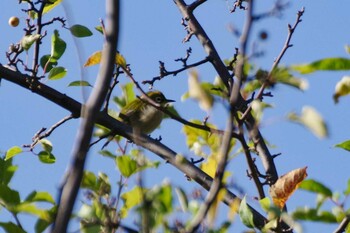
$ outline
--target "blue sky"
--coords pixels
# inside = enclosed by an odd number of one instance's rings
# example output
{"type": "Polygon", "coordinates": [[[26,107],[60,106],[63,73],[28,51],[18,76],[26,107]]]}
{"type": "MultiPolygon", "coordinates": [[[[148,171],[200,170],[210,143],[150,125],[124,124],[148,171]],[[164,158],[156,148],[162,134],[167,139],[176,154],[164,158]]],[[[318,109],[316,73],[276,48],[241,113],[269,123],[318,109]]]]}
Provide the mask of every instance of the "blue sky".
{"type": "MultiPolygon", "coordinates": [[[[266,111],[262,123],[261,131],[270,144],[274,145],[272,153],[283,153],[275,161],[280,175],[299,167],[308,166],[309,177],[323,182],[334,190],[342,191],[346,186],[349,176],[347,170],[350,158],[347,152],[334,148],[337,143],[349,139],[350,125],[348,121],[350,114],[348,110],[349,97],[342,98],[336,106],[332,99],[335,85],[347,72],[318,72],[304,77],[309,83],[309,89],[303,92],[287,87],[279,85],[273,90],[274,98],[266,98],[267,102],[273,104],[274,108],[266,111]],[[285,116],[291,111],[300,112],[304,105],[314,106],[327,121],[330,133],[329,139],[320,140],[302,127],[286,121],[285,116]]],[[[287,23],[294,23],[297,11],[305,6],[305,14],[292,39],[293,47],[288,50],[281,63],[287,65],[304,63],[327,57],[348,57],[344,49],[345,44],[350,44],[348,11],[350,4],[347,0],[340,0],[334,3],[324,0],[318,1],[293,1],[281,18],[271,18],[261,21],[254,25],[250,43],[256,42],[259,48],[265,52],[265,56],[252,60],[258,67],[269,69],[282,47],[287,35],[287,23]],[[267,31],[269,36],[266,41],[258,40],[259,31],[267,31]]],[[[119,50],[126,58],[137,81],[150,79],[158,74],[158,60],[165,62],[168,70],[178,69],[180,65],[173,60],[184,55],[188,47],[192,48],[191,62],[202,60],[205,54],[195,37],[188,43],[181,43],[186,33],[180,24],[181,16],[173,1],[151,1],[123,1],[119,50]]],[[[3,80],[0,89],[0,105],[2,109],[0,116],[0,151],[4,152],[13,145],[29,144],[33,135],[42,127],[49,127],[69,113],[34,94],[3,80]]],[[[79,120],[73,120],[56,130],[49,139],[53,144],[57,162],[52,165],[42,164],[32,153],[23,153],[13,160],[19,167],[11,186],[20,191],[23,198],[33,190],[46,190],[55,195],[63,174],[69,162],[79,120]]],[[[69,82],[80,79],[82,73],[84,80],[94,83],[97,67],[80,69],[78,53],[84,62],[88,56],[102,47],[102,37],[96,32],[92,38],[76,39],[77,47],[66,30],[60,29],[60,35],[68,42],[68,48],[62,60],[68,71],[67,77],[59,81],[45,81],[45,83],[81,101],[88,95],[89,89],[81,90],[75,87],[66,87],[69,82]]],[[[231,57],[239,40],[228,31],[228,24],[242,29],[243,13],[229,14],[228,9],[229,0],[209,1],[196,11],[196,15],[223,59],[231,57]]],[[[190,100],[182,102],[180,96],[187,91],[187,73],[184,72],[174,77],[169,77],[155,84],[155,88],[163,91],[168,98],[176,100],[175,107],[185,119],[203,119],[206,114],[199,109],[196,103],[190,100]]],[[[83,5],[82,1],[70,1],[65,4],[65,11],[62,6],[54,10],[53,14],[62,16],[66,14],[70,24],[83,24],[92,29],[99,24],[99,19],[104,17],[104,7],[101,1],[92,0],[83,5]]],[[[0,39],[0,63],[6,64],[5,53],[9,44],[20,40],[25,19],[17,5],[17,1],[3,0],[6,10],[0,16],[0,28],[6,35],[0,39]],[[19,15],[22,24],[16,28],[9,27],[7,23],[9,16],[19,15]]],[[[162,135],[164,143],[189,157],[194,155],[186,148],[181,124],[166,119],[160,129],[151,134],[162,135]]],[[[231,162],[229,167],[236,183],[247,191],[250,202],[254,205],[253,198],[256,194],[253,184],[245,175],[246,166],[244,157],[240,155],[231,162]]],[[[163,162],[159,170],[146,172],[146,184],[151,187],[166,178],[176,185],[182,185],[185,181],[183,174],[163,162]]],[[[118,174],[113,163],[97,154],[101,146],[95,146],[90,153],[87,168],[95,172],[104,171],[117,181],[118,174]]],[[[302,191],[297,191],[288,202],[289,211],[299,206],[315,205],[315,196],[302,191]]],[[[212,67],[208,64],[197,68],[202,81],[212,81],[216,74],[212,67]]],[[[225,126],[224,115],[221,105],[216,105],[209,119],[221,127],[225,126]]],[[[305,232],[315,232],[322,225],[313,223],[303,223],[305,232]]],[[[256,9],[259,13],[270,8],[271,0],[257,5],[256,9]]],[[[27,229],[31,229],[31,218],[22,217],[27,229]]],[[[43,46],[43,55],[50,52],[49,43],[43,46]]],[[[336,225],[322,226],[323,231],[331,231],[336,225]]],[[[1,210],[0,218],[12,219],[1,210]]],[[[199,186],[188,182],[188,190],[199,186]]],[[[156,156],[149,154],[151,160],[161,160],[156,156]]],[[[111,108],[119,109],[112,103],[111,108]]],[[[124,76],[122,82],[128,81],[124,76]]],[[[45,41],[51,40],[49,35],[45,41]]]]}

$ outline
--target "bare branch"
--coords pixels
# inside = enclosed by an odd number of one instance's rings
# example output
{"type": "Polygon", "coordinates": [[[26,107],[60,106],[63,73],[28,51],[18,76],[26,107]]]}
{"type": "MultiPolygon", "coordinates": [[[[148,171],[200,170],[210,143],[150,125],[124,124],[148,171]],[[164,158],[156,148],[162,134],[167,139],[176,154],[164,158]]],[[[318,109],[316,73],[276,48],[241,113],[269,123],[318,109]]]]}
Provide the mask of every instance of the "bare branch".
{"type": "Polygon", "coordinates": [[[196,67],[203,64],[208,62],[209,61],[208,57],[198,62],[190,64],[189,65],[185,64],[184,67],[177,70],[171,71],[167,71],[164,66],[164,62],[160,62],[160,75],[152,78],[152,80],[146,80],[142,81],[142,84],[148,84],[152,86],[153,86],[154,82],[158,80],[160,80],[167,76],[171,75],[175,76],[179,73],[186,70],[191,68],[196,67]]]}
{"type": "Polygon", "coordinates": [[[119,27],[119,1],[114,0],[106,1],[106,6],[108,25],[106,29],[106,41],[104,46],[101,64],[100,66],[99,77],[82,113],[83,117],[79,129],[75,147],[73,151],[73,161],[72,165],[69,169],[65,181],[63,189],[61,193],[55,224],[52,230],[55,233],[66,232],[68,224],[78,192],[82,178],[85,164],[86,157],[93,131],[94,125],[98,117],[99,111],[105,99],[112,76],[114,67],[116,49],[116,45],[118,41],[119,27]]]}

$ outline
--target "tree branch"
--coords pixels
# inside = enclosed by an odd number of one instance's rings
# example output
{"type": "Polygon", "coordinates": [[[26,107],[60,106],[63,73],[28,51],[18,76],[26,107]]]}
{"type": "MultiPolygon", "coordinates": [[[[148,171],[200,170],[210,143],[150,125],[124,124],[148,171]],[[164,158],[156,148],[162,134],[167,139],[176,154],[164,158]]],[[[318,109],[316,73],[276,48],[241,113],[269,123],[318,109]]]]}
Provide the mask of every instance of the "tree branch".
{"type": "MultiPolygon", "coordinates": [[[[225,65],[222,61],[215,48],[211,41],[193,14],[189,11],[188,7],[183,0],[174,0],[182,15],[188,22],[188,26],[200,42],[202,45],[216,71],[228,90],[231,90],[232,83],[233,81],[225,65]]],[[[256,148],[270,182],[268,183],[272,184],[275,183],[278,178],[278,174],[272,157],[258,128],[257,127],[254,117],[249,113],[248,113],[244,123],[249,133],[250,138],[256,143],[256,148]]],[[[247,105],[240,93],[238,96],[236,108],[242,112],[243,112],[247,109],[247,105]]]]}
{"type": "Polygon", "coordinates": [[[92,92],[86,104],[85,108],[82,109],[82,115],[83,117],[79,128],[75,146],[73,150],[73,159],[72,164],[68,172],[60,198],[56,219],[52,231],[55,233],[66,232],[73,208],[83,175],[86,158],[90,143],[95,122],[106,96],[111,80],[114,68],[116,48],[119,32],[119,0],[106,0],[107,25],[106,32],[106,41],[104,45],[100,67],[99,76],[92,92]]]}
{"type": "MultiPolygon", "coordinates": [[[[96,124],[100,124],[121,136],[138,143],[138,145],[154,153],[178,169],[207,190],[209,190],[212,183],[212,178],[205,173],[186,159],[161,143],[145,135],[141,135],[133,134],[132,128],[122,123],[110,116],[105,112],[101,111],[96,120],[96,124]]],[[[38,80],[26,75],[8,69],[1,65],[0,66],[0,77],[8,81],[12,82],[45,98],[57,105],[58,105],[72,113],[75,117],[79,118],[82,106],[79,102],[60,92],[39,82],[38,80]]],[[[252,208],[257,227],[262,228],[267,221],[259,212],[252,208]]],[[[229,205],[238,197],[227,189],[227,191],[223,202],[229,205]]]]}

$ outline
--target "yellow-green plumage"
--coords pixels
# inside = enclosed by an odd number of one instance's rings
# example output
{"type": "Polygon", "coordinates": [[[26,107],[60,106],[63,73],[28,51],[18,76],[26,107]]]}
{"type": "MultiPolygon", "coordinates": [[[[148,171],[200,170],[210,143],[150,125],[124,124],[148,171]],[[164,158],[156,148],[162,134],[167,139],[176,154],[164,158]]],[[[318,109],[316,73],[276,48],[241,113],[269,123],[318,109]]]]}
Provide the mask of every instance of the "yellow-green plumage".
{"type": "MultiPolygon", "coordinates": [[[[160,124],[163,118],[164,113],[146,102],[143,97],[136,99],[129,103],[124,107],[122,109],[119,115],[120,119],[125,123],[133,127],[136,132],[140,132],[146,134],[148,134],[155,130],[160,124]]],[[[175,101],[166,99],[164,95],[159,91],[151,91],[146,94],[155,102],[159,104],[160,106],[165,107],[167,103],[175,101]]]]}

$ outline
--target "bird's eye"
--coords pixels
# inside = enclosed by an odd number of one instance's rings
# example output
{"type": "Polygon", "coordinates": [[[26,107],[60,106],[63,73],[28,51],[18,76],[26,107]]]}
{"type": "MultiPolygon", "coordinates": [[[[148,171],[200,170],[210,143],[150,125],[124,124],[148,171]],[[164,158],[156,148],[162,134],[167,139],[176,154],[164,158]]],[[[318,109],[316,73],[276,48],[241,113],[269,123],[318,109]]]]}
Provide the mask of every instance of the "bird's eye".
{"type": "Polygon", "coordinates": [[[155,100],[157,103],[161,103],[162,101],[162,97],[158,96],[155,98],[155,100]]]}

